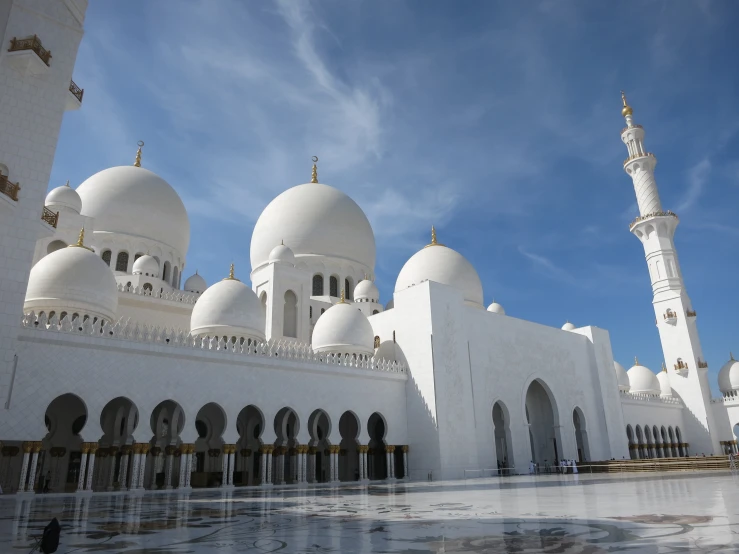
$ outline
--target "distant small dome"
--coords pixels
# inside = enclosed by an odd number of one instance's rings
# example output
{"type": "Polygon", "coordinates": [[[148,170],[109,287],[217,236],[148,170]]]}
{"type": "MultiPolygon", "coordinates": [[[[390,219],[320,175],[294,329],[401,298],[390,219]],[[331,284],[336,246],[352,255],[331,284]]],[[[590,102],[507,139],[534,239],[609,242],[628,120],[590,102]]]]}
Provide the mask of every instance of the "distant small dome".
{"type": "Polygon", "coordinates": [[[62,312],[68,312],[70,319],[74,313],[84,316],[97,317],[109,321],[115,320],[118,300],[117,284],[113,273],[106,263],[92,251],[84,247],[73,245],[53,252],[40,260],[31,270],[24,305],[24,312],[33,311],[37,314],[44,310],[48,316],[52,311],[61,317],[62,312]]]}
{"type": "Polygon", "coordinates": [[[198,336],[221,336],[264,340],[266,324],[265,314],[260,301],[250,287],[235,278],[227,278],[207,288],[198,299],[193,309],[191,317],[191,334],[198,336]]]}
{"type": "Polygon", "coordinates": [[[657,374],[657,379],[659,383],[660,387],[660,396],[665,397],[672,397],[672,389],[669,381],[669,377],[666,371],[662,371],[657,374]]]}
{"type": "Polygon", "coordinates": [[[391,298],[388,302],[385,307],[385,312],[394,308],[394,298],[391,298]]]}
{"type": "Polygon", "coordinates": [[[281,243],[271,250],[269,256],[269,263],[287,263],[293,265],[295,264],[295,256],[292,250],[288,247],[281,243]]]}
{"type": "Polygon", "coordinates": [[[354,290],[354,300],[365,300],[373,302],[379,302],[379,290],[373,281],[368,279],[364,279],[357,284],[354,290]]]}
{"type": "Polygon", "coordinates": [[[184,290],[187,292],[198,293],[202,293],[208,288],[206,282],[203,277],[199,275],[196,270],[196,273],[191,276],[185,281],[184,286],[184,290]]]}
{"type": "Polygon", "coordinates": [[[67,184],[53,189],[47,194],[45,201],[45,205],[51,209],[68,209],[78,214],[82,211],[82,201],[78,193],[70,187],[68,181],[67,184]]]}
{"type": "Polygon", "coordinates": [[[395,361],[399,361],[398,358],[397,345],[391,340],[386,340],[381,343],[379,347],[375,351],[374,358],[378,360],[395,361]]]}
{"type": "Polygon", "coordinates": [[[337,303],[320,316],[314,328],[312,338],[312,347],[315,352],[328,352],[332,353],[370,355],[374,354],[374,335],[372,327],[368,320],[356,306],[346,303],[337,303]]]}
{"type": "Polygon", "coordinates": [[[618,362],[614,361],[614,367],[617,378],[618,386],[620,391],[628,392],[630,389],[630,383],[628,374],[624,367],[618,362]]]}
{"type": "Polygon", "coordinates": [[[502,315],[506,315],[506,313],[503,307],[499,303],[495,302],[493,302],[488,306],[487,311],[489,312],[498,314],[502,315]]]}
{"type": "Polygon", "coordinates": [[[447,285],[457,289],[461,292],[466,303],[472,305],[482,307],[483,303],[483,291],[481,282],[477,273],[472,265],[466,258],[456,251],[436,242],[436,235],[432,228],[432,243],[415,254],[407,261],[401,270],[396,281],[395,293],[426,281],[431,281],[447,285]]]}
{"type": "Polygon", "coordinates": [[[155,258],[147,254],[139,257],[134,263],[132,269],[132,275],[142,275],[155,277],[159,277],[159,264],[155,258]]]}
{"type": "Polygon", "coordinates": [[[732,355],[730,360],[725,363],[720,370],[718,376],[718,385],[721,392],[726,393],[739,390],[739,361],[734,360],[733,355],[732,355]]]}
{"type": "Polygon", "coordinates": [[[656,375],[649,369],[637,363],[629,369],[627,373],[629,380],[631,393],[657,395],[661,395],[661,388],[660,383],[656,375]]]}
{"type": "Polygon", "coordinates": [[[569,331],[576,329],[576,326],[570,322],[568,320],[561,328],[562,330],[569,331]]]}

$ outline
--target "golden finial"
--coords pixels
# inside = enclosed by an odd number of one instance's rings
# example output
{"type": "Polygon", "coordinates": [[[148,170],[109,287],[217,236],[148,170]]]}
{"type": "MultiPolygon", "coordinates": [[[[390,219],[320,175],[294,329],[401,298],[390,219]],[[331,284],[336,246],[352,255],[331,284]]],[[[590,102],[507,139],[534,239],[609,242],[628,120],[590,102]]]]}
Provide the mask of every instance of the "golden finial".
{"type": "Polygon", "coordinates": [[[229,276],[223,280],[231,280],[240,281],[236,278],[235,277],[234,264],[232,262],[230,265],[229,276]]]}
{"type": "Polygon", "coordinates": [[[68,246],[73,247],[77,247],[84,248],[91,251],[93,250],[84,244],[84,231],[85,233],[84,227],[82,227],[78,237],[78,240],[76,244],[72,244],[68,246]]]}
{"type": "Polygon", "coordinates": [[[345,290],[342,286],[340,298],[339,304],[340,303],[342,304],[345,303],[345,290]]]}
{"type": "Polygon", "coordinates": [[[623,117],[629,116],[633,114],[633,112],[632,108],[628,105],[625,93],[624,91],[621,91],[622,103],[623,101],[622,116],[625,116],[623,117]]]}
{"type": "Polygon", "coordinates": [[[662,372],[667,372],[667,370],[664,360],[662,363],[662,372]]]}
{"type": "Polygon", "coordinates": [[[66,187],[70,187],[70,182],[68,179],[65,184],[66,187]]]}
{"type": "Polygon", "coordinates": [[[141,167],[142,148],[144,145],[144,141],[141,140],[137,142],[138,146],[138,147],[134,164],[135,167],[141,167]]]}
{"type": "Polygon", "coordinates": [[[442,244],[437,241],[437,237],[435,229],[435,228],[432,224],[431,233],[431,239],[432,239],[430,244],[426,245],[426,247],[434,246],[438,245],[439,246],[443,246],[442,244]]]}
{"type": "Polygon", "coordinates": [[[637,358],[635,355],[634,360],[635,365],[639,365],[639,363],[637,358]]]}
{"type": "Polygon", "coordinates": [[[311,183],[318,183],[317,167],[318,157],[313,155],[312,160],[313,161],[312,172],[311,183]]]}
{"type": "Polygon", "coordinates": [[[281,245],[284,246],[284,239],[281,239],[281,245]]]}

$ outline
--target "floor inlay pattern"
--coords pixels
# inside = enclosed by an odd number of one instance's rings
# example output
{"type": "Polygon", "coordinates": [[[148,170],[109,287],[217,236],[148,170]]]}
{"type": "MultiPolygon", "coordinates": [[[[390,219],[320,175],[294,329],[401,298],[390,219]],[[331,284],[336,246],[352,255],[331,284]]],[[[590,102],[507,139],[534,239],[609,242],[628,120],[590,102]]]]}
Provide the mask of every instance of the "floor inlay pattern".
{"type": "Polygon", "coordinates": [[[217,490],[134,494],[56,495],[28,497],[0,497],[0,552],[29,552],[41,530],[55,516],[63,526],[59,553],[123,552],[128,553],[189,553],[268,552],[323,553],[374,552],[411,554],[438,553],[548,552],[556,553],[647,552],[739,552],[739,477],[729,473],[708,473],[515,477],[448,482],[377,484],[358,486],[217,490]]]}

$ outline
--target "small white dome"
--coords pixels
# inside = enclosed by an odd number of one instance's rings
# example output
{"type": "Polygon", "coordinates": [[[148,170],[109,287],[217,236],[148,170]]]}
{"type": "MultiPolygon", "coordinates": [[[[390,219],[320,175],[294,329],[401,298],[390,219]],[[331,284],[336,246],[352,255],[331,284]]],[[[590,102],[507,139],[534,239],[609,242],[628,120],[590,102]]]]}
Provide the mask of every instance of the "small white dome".
{"type": "Polygon", "coordinates": [[[323,314],[319,318],[313,330],[312,347],[315,352],[326,352],[346,354],[361,354],[370,355],[374,354],[374,335],[372,327],[368,320],[356,306],[344,302],[340,302],[331,307],[323,314]]]}
{"type": "Polygon", "coordinates": [[[209,287],[198,299],[193,309],[191,317],[191,334],[198,336],[218,336],[259,339],[263,341],[265,337],[266,317],[260,301],[250,287],[235,278],[227,278],[209,287]]]}
{"type": "Polygon", "coordinates": [[[396,344],[391,340],[387,340],[382,342],[378,348],[376,349],[374,357],[378,360],[399,361],[398,356],[396,344]]]}
{"type": "Polygon", "coordinates": [[[631,393],[635,393],[657,395],[661,395],[661,390],[660,383],[655,374],[647,368],[637,363],[629,369],[627,373],[629,380],[631,393]]]}
{"type": "Polygon", "coordinates": [[[454,250],[435,242],[435,234],[432,234],[432,243],[415,254],[408,260],[401,270],[396,281],[395,293],[426,281],[431,281],[447,285],[455,288],[461,292],[466,303],[476,306],[483,307],[483,295],[482,284],[476,271],[466,258],[454,250]]]}
{"type": "Polygon", "coordinates": [[[82,200],[77,192],[69,186],[68,181],[67,184],[53,189],[47,194],[45,201],[45,205],[51,209],[68,209],[78,214],[81,212],[82,206],[82,200]]]}
{"type": "Polygon", "coordinates": [[[385,312],[394,308],[394,298],[391,298],[388,302],[385,307],[385,312]]]}
{"type": "Polygon", "coordinates": [[[366,300],[374,302],[379,302],[379,290],[373,281],[368,279],[364,279],[357,284],[354,290],[354,300],[366,300]]]}
{"type": "Polygon", "coordinates": [[[147,254],[139,257],[134,263],[132,269],[132,275],[142,275],[155,277],[159,277],[159,264],[155,258],[147,254]]]}
{"type": "Polygon", "coordinates": [[[659,383],[660,387],[660,396],[665,397],[672,397],[672,389],[669,381],[669,377],[666,371],[662,371],[657,374],[657,379],[659,383]]]}
{"type": "Polygon", "coordinates": [[[83,201],[84,215],[95,218],[95,233],[118,233],[155,240],[171,247],[182,257],[187,253],[190,237],[190,224],[185,206],[174,188],[158,175],[144,168],[131,165],[114,167],[98,172],[83,182],[76,190],[83,201]]]}
{"type": "Polygon", "coordinates": [[[281,243],[271,250],[269,256],[269,263],[287,263],[291,265],[295,265],[295,256],[292,250],[288,247],[281,243]]]}
{"type": "Polygon", "coordinates": [[[203,293],[208,287],[206,282],[203,277],[199,275],[196,270],[196,273],[191,276],[185,281],[184,286],[184,290],[187,292],[199,293],[203,293]]]}
{"type": "Polygon", "coordinates": [[[723,365],[718,374],[718,385],[721,392],[726,393],[733,391],[739,390],[739,361],[734,360],[733,355],[732,355],[730,360],[723,365]]]}
{"type": "Polygon", "coordinates": [[[40,260],[31,270],[24,305],[24,312],[33,311],[37,314],[44,310],[48,315],[53,311],[61,317],[62,312],[67,312],[71,318],[73,313],[101,318],[110,321],[115,320],[118,300],[118,291],[114,274],[105,262],[93,252],[84,247],[73,245],[53,252],[40,260]]]}
{"type": "Polygon", "coordinates": [[[570,322],[568,320],[561,328],[562,330],[569,331],[576,329],[576,326],[570,322]]]}
{"type": "Polygon", "coordinates": [[[506,313],[503,307],[499,303],[495,302],[493,302],[488,306],[487,311],[489,312],[498,314],[502,315],[506,315],[506,313]]]}
{"type": "Polygon", "coordinates": [[[614,361],[614,367],[617,378],[618,386],[620,391],[628,392],[630,389],[630,384],[629,377],[624,367],[618,362],[614,361]]]}

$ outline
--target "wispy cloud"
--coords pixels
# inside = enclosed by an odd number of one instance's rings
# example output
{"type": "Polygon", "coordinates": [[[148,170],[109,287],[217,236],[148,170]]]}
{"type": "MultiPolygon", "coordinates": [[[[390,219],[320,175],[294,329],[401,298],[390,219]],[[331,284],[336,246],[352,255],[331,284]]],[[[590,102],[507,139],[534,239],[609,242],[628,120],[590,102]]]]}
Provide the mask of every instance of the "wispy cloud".
{"type": "Polygon", "coordinates": [[[692,208],[701,196],[708,181],[708,178],[711,172],[711,163],[706,157],[692,167],[688,172],[688,186],[682,198],[677,207],[678,211],[683,213],[692,208]]]}

